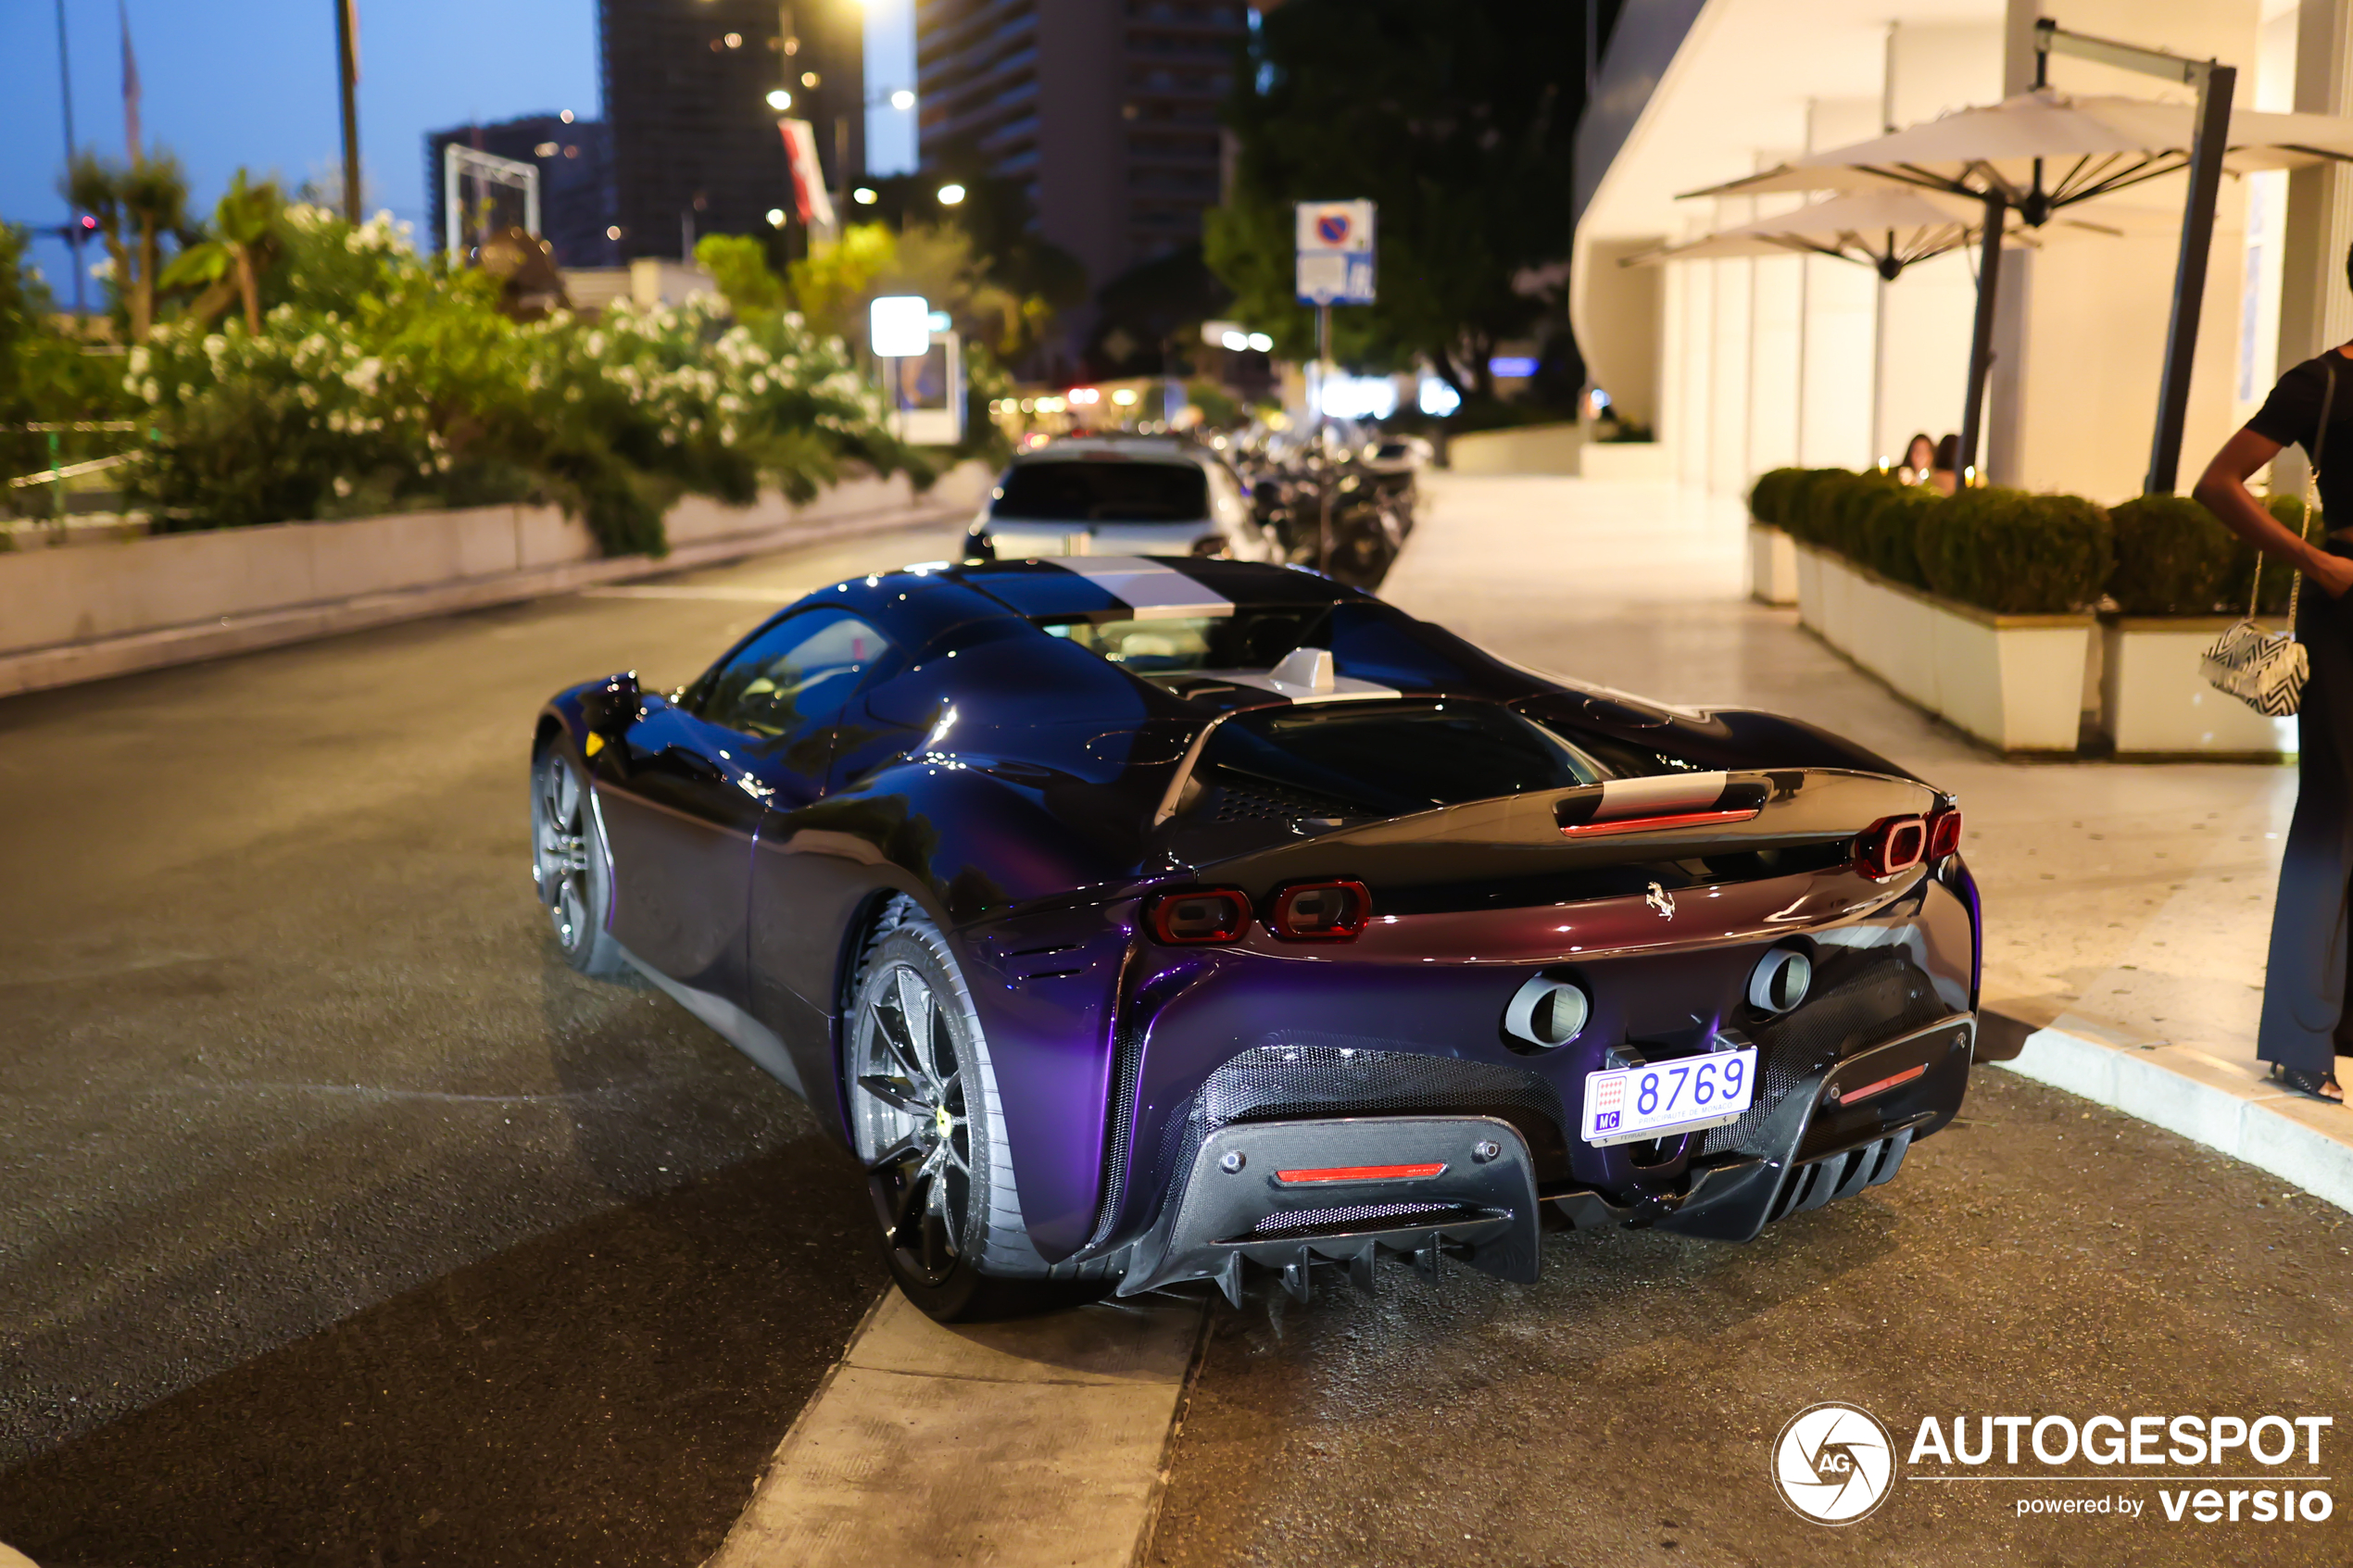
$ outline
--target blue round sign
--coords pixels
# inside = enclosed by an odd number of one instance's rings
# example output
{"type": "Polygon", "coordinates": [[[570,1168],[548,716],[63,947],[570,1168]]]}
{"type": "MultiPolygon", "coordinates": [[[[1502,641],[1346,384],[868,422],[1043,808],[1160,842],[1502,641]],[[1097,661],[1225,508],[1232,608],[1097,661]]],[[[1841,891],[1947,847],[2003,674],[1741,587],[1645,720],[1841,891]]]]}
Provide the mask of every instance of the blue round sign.
{"type": "Polygon", "coordinates": [[[1348,215],[1342,212],[1328,212],[1316,217],[1315,231],[1319,239],[1327,245],[1337,246],[1344,244],[1350,235],[1351,226],[1348,215]]]}

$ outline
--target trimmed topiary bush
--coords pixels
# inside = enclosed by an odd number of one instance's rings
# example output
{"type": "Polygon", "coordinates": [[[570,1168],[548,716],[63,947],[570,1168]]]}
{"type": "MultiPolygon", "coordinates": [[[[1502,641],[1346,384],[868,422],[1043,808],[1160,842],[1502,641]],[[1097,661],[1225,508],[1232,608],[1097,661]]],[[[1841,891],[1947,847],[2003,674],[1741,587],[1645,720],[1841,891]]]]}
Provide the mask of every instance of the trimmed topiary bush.
{"type": "Polygon", "coordinates": [[[1829,547],[1818,495],[1827,486],[1834,486],[1837,482],[1853,477],[1847,470],[1834,469],[1799,470],[1780,493],[1780,525],[1798,541],[1829,547]]]}
{"type": "Polygon", "coordinates": [[[2238,558],[2253,553],[2202,504],[2187,496],[2158,495],[2138,496],[2110,509],[2115,531],[2116,563],[2108,589],[2124,614],[2138,616],[2209,615],[2230,608],[2234,583],[2238,606],[2244,609],[2247,571],[2238,558]]]}
{"type": "Polygon", "coordinates": [[[1924,589],[1928,586],[1918,555],[1918,536],[1924,513],[1945,503],[1939,493],[1925,486],[1897,485],[1871,497],[1856,529],[1856,560],[1880,575],[1906,586],[1924,589]]]}
{"type": "Polygon", "coordinates": [[[1806,470],[1793,468],[1778,468],[1759,475],[1752,488],[1749,499],[1750,513],[1757,522],[1775,527],[1784,526],[1782,508],[1794,484],[1806,470]]]}
{"type": "Polygon", "coordinates": [[[1921,513],[1916,539],[1919,563],[1929,588],[1941,596],[2003,614],[2057,613],[2085,609],[2101,596],[2114,565],[2114,528],[2107,510],[2083,498],[1993,487],[1968,490],[1921,513]]]}

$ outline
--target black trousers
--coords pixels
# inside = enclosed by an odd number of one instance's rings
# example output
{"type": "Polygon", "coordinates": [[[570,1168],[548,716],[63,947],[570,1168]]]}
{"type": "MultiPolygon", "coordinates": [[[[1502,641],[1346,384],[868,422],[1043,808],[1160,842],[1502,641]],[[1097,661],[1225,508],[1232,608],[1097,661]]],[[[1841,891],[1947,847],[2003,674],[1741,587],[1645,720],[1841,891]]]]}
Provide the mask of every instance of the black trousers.
{"type": "Polygon", "coordinates": [[[2298,711],[2299,759],[2298,795],[2284,848],[2269,947],[2268,971],[2259,1034],[2259,1057],[2286,1067],[2324,1073],[2334,1070],[2334,1040],[2347,1010],[2348,960],[2353,959],[2353,920],[2348,920],[2348,882],[2353,880],[2353,595],[2334,600],[2307,582],[2301,594],[2296,631],[2308,650],[2309,679],[2298,711]]]}

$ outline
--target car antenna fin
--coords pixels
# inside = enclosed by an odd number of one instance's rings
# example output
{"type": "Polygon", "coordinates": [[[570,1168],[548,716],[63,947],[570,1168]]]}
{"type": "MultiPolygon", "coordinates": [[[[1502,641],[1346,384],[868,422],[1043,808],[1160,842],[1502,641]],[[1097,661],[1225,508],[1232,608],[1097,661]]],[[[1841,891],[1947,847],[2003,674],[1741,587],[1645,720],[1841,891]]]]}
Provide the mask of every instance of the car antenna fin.
{"type": "Polygon", "coordinates": [[[1287,655],[1269,671],[1269,679],[1281,685],[1296,687],[1316,693],[1327,694],[1336,691],[1336,673],[1332,653],[1327,649],[1301,646],[1287,655]]]}

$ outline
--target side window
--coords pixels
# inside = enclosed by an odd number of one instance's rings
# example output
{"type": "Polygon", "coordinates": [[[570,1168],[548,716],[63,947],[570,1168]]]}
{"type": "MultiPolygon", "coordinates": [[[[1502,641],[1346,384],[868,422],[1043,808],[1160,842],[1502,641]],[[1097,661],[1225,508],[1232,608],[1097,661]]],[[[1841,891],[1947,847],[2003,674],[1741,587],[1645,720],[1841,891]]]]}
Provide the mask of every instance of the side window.
{"type": "Polygon", "coordinates": [[[870,624],[844,611],[820,609],[788,618],[746,646],[709,678],[700,707],[701,716],[711,722],[763,737],[782,737],[807,724],[831,718],[848,702],[863,672],[888,650],[888,641],[870,624]]]}

